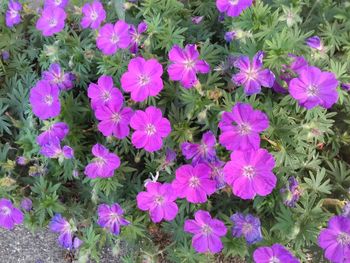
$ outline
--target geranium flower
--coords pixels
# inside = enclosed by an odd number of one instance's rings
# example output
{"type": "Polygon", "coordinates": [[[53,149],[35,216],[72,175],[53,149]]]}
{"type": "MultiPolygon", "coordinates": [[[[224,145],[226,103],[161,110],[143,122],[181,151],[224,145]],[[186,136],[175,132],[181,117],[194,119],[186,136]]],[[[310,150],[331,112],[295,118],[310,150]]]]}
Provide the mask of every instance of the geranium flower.
{"type": "Polygon", "coordinates": [[[110,102],[116,100],[121,100],[117,98],[119,98],[120,92],[118,89],[113,86],[113,80],[111,76],[107,76],[103,75],[104,76],[99,77],[97,84],[93,83],[90,83],[88,89],[88,96],[91,100],[91,105],[94,110],[98,107],[104,105],[105,105],[110,102]]]}
{"type": "Polygon", "coordinates": [[[26,211],[30,211],[32,208],[32,203],[31,199],[27,198],[23,198],[21,202],[21,208],[25,210],[26,211]]]}
{"type": "Polygon", "coordinates": [[[350,261],[350,219],[342,216],[333,216],[328,223],[328,227],[322,230],[318,238],[318,242],[319,246],[325,250],[325,257],[332,262],[339,263],[344,263],[350,261]]]}
{"type": "Polygon", "coordinates": [[[244,215],[241,213],[234,213],[230,218],[234,225],[232,228],[232,233],[233,237],[239,237],[244,236],[248,244],[253,244],[258,242],[262,240],[261,226],[260,219],[250,214],[244,215]]]}
{"type": "Polygon", "coordinates": [[[16,226],[14,225],[22,224],[24,218],[23,214],[18,208],[14,207],[11,201],[7,199],[1,197],[0,202],[0,227],[11,230],[16,226]]]}
{"type": "Polygon", "coordinates": [[[51,85],[48,81],[44,80],[39,80],[36,84],[30,91],[30,95],[29,100],[32,107],[33,112],[39,119],[43,120],[55,117],[59,115],[61,107],[59,99],[59,88],[55,85],[51,85]]]}
{"type": "Polygon", "coordinates": [[[269,121],[267,116],[262,112],[258,110],[254,110],[251,105],[243,103],[236,103],[231,112],[224,112],[218,125],[221,131],[221,134],[219,138],[219,142],[228,150],[241,150],[241,151],[253,149],[257,150],[260,146],[260,140],[259,133],[267,129],[269,125],[269,121]]]}
{"type": "Polygon", "coordinates": [[[102,52],[103,54],[108,55],[113,55],[119,49],[124,49],[128,47],[131,41],[131,37],[129,33],[129,25],[123,21],[119,20],[114,25],[110,23],[106,24],[100,28],[96,42],[97,46],[102,52]]]}
{"type": "Polygon", "coordinates": [[[69,90],[74,87],[73,86],[73,82],[75,78],[74,74],[70,73],[64,73],[64,71],[63,71],[58,63],[55,63],[50,65],[50,67],[48,71],[44,71],[42,74],[43,79],[44,79],[48,81],[52,84],[56,85],[62,90],[69,90]]]}
{"type": "Polygon", "coordinates": [[[59,140],[63,140],[68,133],[69,132],[69,128],[67,124],[63,122],[57,122],[48,127],[48,129],[40,134],[36,139],[36,142],[41,146],[45,144],[47,144],[55,138],[58,138],[59,140]]]}
{"type": "Polygon", "coordinates": [[[82,9],[82,12],[84,15],[80,23],[83,28],[87,28],[89,27],[92,29],[97,29],[100,25],[106,18],[106,13],[101,2],[96,0],[91,3],[85,3],[82,9]]]}
{"type": "Polygon", "coordinates": [[[176,81],[180,81],[182,86],[188,89],[193,87],[198,81],[196,74],[200,73],[204,74],[209,72],[210,68],[209,64],[205,61],[199,59],[199,53],[197,50],[197,45],[189,44],[183,49],[176,45],[170,50],[169,54],[169,58],[172,63],[168,68],[168,72],[170,79],[176,81]]]}
{"type": "Polygon", "coordinates": [[[207,196],[213,194],[216,190],[216,182],[211,179],[211,170],[209,166],[205,164],[198,164],[194,166],[190,165],[183,165],[179,167],[176,171],[176,175],[175,179],[172,183],[172,185],[179,198],[186,198],[188,202],[195,203],[203,203],[207,201],[207,196]]]}
{"type": "Polygon", "coordinates": [[[119,235],[121,226],[126,226],[130,224],[130,222],[124,218],[123,217],[124,212],[123,210],[118,203],[116,203],[111,205],[103,204],[99,205],[98,208],[98,219],[97,223],[102,227],[109,230],[112,234],[117,235],[119,235]]]}
{"type": "Polygon", "coordinates": [[[220,220],[211,217],[208,211],[199,210],[194,214],[195,220],[191,220],[187,219],[184,225],[184,231],[190,233],[194,234],[192,241],[192,245],[196,252],[203,253],[209,252],[210,253],[218,253],[223,249],[223,245],[220,237],[225,236],[227,232],[227,229],[224,223],[220,220]]]}
{"type": "Polygon", "coordinates": [[[182,152],[186,159],[192,159],[192,164],[202,163],[206,163],[212,161],[216,158],[216,152],[215,147],[216,143],[216,139],[212,132],[208,131],[209,132],[204,133],[200,144],[198,144],[187,142],[182,143],[181,146],[182,152]]]}
{"type": "Polygon", "coordinates": [[[128,136],[130,130],[129,125],[130,120],[133,114],[133,110],[128,107],[123,107],[124,98],[119,90],[117,90],[115,99],[113,99],[105,105],[98,106],[95,112],[96,118],[101,122],[97,125],[99,130],[104,136],[108,136],[112,135],[119,139],[122,139],[128,136]]]}
{"type": "Polygon", "coordinates": [[[271,88],[275,81],[275,77],[273,73],[268,69],[264,69],[262,61],[264,54],[262,51],[258,51],[251,62],[248,56],[242,56],[235,61],[234,66],[240,69],[240,72],[236,74],[232,77],[232,81],[237,85],[241,85],[244,87],[244,91],[246,95],[258,94],[261,90],[261,86],[267,87],[271,88]]]}
{"type": "Polygon", "coordinates": [[[158,95],[163,88],[163,82],[161,78],[163,73],[163,69],[160,63],[156,59],[152,59],[146,60],[141,57],[136,57],[138,58],[131,59],[128,65],[128,71],[123,74],[121,78],[121,86],[126,92],[130,92],[133,100],[137,102],[141,102],[145,100],[150,96],[154,96],[158,95]]]}
{"type": "Polygon", "coordinates": [[[56,214],[52,219],[49,225],[50,230],[53,232],[59,233],[58,243],[64,248],[69,249],[78,248],[82,243],[82,241],[78,238],[73,235],[76,230],[75,226],[71,225],[65,218],[63,218],[61,214],[56,214]]]}
{"type": "Polygon", "coordinates": [[[132,143],[137,149],[143,148],[149,152],[153,152],[161,149],[163,144],[162,139],[166,137],[170,134],[171,130],[170,123],[168,119],[162,117],[162,113],[161,110],[153,106],[150,106],[145,109],[145,111],[137,110],[133,116],[130,121],[130,126],[135,130],[132,136],[132,143]]]}
{"type": "Polygon", "coordinates": [[[73,158],[74,154],[74,150],[69,146],[66,145],[62,147],[61,148],[60,141],[57,137],[53,137],[48,143],[41,146],[40,153],[41,154],[49,158],[64,158],[69,159],[73,158]]]}
{"type": "Polygon", "coordinates": [[[221,13],[224,13],[225,12],[228,16],[233,17],[239,16],[243,11],[251,6],[253,2],[253,0],[216,0],[216,5],[218,9],[221,13]]]}
{"type": "Polygon", "coordinates": [[[216,186],[217,190],[224,188],[226,185],[226,181],[225,183],[223,168],[226,163],[216,158],[216,159],[206,164],[211,168],[211,178],[216,182],[216,186]]]}
{"type": "Polygon", "coordinates": [[[270,247],[260,247],[255,250],[253,256],[255,263],[269,263],[273,262],[288,263],[300,263],[300,261],[296,258],[283,246],[279,244],[275,244],[270,247]]]}
{"type": "Polygon", "coordinates": [[[276,185],[277,179],[272,170],[275,165],[274,157],[264,149],[257,149],[259,150],[243,151],[234,151],[231,155],[231,161],[227,162],[224,168],[225,180],[232,188],[233,194],[243,199],[254,199],[255,195],[265,196],[271,193],[276,185]]]}
{"type": "Polygon", "coordinates": [[[136,54],[138,50],[138,46],[139,46],[141,42],[142,34],[143,33],[147,30],[147,26],[148,27],[146,22],[141,22],[138,26],[136,30],[136,28],[134,25],[130,25],[129,31],[131,36],[131,41],[130,52],[134,54],[136,54]]]}
{"type": "Polygon", "coordinates": [[[311,109],[319,105],[325,108],[330,108],[333,104],[337,102],[338,98],[338,94],[336,89],[338,85],[338,82],[334,74],[330,72],[323,72],[317,67],[310,66],[303,68],[300,73],[299,77],[292,79],[289,84],[289,91],[291,96],[298,101],[300,105],[308,109],[311,109]]]}
{"type": "Polygon", "coordinates": [[[299,199],[301,195],[301,192],[299,184],[295,177],[289,177],[287,185],[280,190],[281,193],[283,197],[285,206],[294,207],[296,203],[299,199]]]}
{"type": "Polygon", "coordinates": [[[306,44],[310,47],[314,49],[318,49],[316,50],[321,51],[324,49],[324,46],[321,40],[318,36],[314,36],[312,37],[311,37],[306,40],[306,44]]]}
{"type": "Polygon", "coordinates": [[[92,154],[97,158],[94,158],[85,168],[84,174],[93,179],[98,177],[101,178],[112,177],[114,174],[115,169],[117,169],[120,165],[120,158],[115,154],[108,151],[108,149],[103,146],[99,144],[95,144],[92,149],[92,154]]]}
{"type": "Polygon", "coordinates": [[[66,14],[64,10],[62,8],[58,7],[55,8],[51,7],[47,7],[42,10],[42,11],[41,15],[36,24],[36,28],[41,31],[44,36],[51,36],[59,32],[63,29],[65,24],[66,14]]]}
{"type": "Polygon", "coordinates": [[[52,8],[59,7],[63,9],[66,7],[69,2],[69,0],[45,0],[44,3],[44,7],[50,7],[52,8]]]}
{"type": "Polygon", "coordinates": [[[7,27],[12,27],[17,24],[20,23],[21,19],[20,12],[22,10],[22,6],[20,2],[12,0],[10,0],[8,3],[8,8],[6,12],[6,19],[5,17],[7,27]]]}
{"type": "Polygon", "coordinates": [[[146,185],[146,191],[138,193],[137,198],[137,205],[140,210],[145,211],[149,211],[151,219],[154,223],[158,223],[164,219],[165,221],[169,221],[173,220],[176,216],[178,211],[178,207],[175,202],[176,198],[176,194],[172,187],[169,183],[164,183],[162,184],[158,182],[148,182],[146,185]]]}

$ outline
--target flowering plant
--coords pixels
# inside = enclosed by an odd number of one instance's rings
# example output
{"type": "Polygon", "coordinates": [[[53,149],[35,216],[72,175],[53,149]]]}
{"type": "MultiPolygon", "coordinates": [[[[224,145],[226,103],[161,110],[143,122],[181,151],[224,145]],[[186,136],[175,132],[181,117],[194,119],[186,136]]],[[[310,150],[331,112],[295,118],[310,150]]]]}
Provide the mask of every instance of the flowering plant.
{"type": "Polygon", "coordinates": [[[349,5],[346,1],[220,0],[150,0],[32,1],[10,0],[1,2],[0,37],[0,227],[10,230],[20,224],[33,228],[48,226],[57,235],[58,243],[79,261],[99,260],[103,246],[112,246],[118,259],[121,244],[126,244],[130,253],[122,258],[123,262],[231,262],[238,259],[259,263],[284,262],[350,262],[350,146],[350,84],[349,5]]]}

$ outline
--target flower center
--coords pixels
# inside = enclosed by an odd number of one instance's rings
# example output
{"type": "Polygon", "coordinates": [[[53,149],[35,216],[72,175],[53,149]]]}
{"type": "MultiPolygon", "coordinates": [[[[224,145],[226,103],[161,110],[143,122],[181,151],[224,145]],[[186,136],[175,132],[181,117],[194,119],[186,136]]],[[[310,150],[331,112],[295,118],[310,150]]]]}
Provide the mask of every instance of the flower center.
{"type": "Polygon", "coordinates": [[[250,134],[252,129],[250,125],[247,123],[242,123],[238,125],[238,130],[240,135],[246,135],[250,134]]]}
{"type": "Polygon", "coordinates": [[[50,18],[49,21],[49,26],[51,27],[55,27],[57,24],[57,20],[53,18],[50,18]]]}
{"type": "Polygon", "coordinates": [[[312,84],[308,86],[306,90],[307,95],[313,97],[313,96],[317,96],[319,92],[319,88],[315,85],[312,85],[312,84]]]}
{"type": "Polygon", "coordinates": [[[247,235],[249,233],[253,230],[253,228],[251,224],[249,223],[243,223],[242,230],[243,234],[247,235]]]}
{"type": "Polygon", "coordinates": [[[146,129],[145,127],[146,134],[150,136],[156,133],[156,127],[152,124],[147,124],[146,129]]]}
{"type": "Polygon", "coordinates": [[[243,176],[248,177],[250,179],[254,177],[256,173],[255,168],[253,166],[249,165],[245,166],[243,168],[243,176]]]}
{"type": "Polygon", "coordinates": [[[121,115],[118,113],[113,113],[112,117],[112,121],[117,124],[118,123],[119,123],[121,119],[121,115]]]}
{"type": "Polygon", "coordinates": [[[192,176],[189,181],[189,186],[193,188],[195,188],[199,186],[200,185],[200,181],[198,177],[194,176],[192,176]]]}
{"type": "Polygon", "coordinates": [[[237,5],[239,1],[240,0],[229,0],[229,3],[232,5],[237,5]]]}
{"type": "Polygon", "coordinates": [[[54,74],[54,81],[55,83],[59,83],[63,82],[64,76],[65,75],[61,74],[61,72],[58,74],[54,74]]]}
{"type": "Polygon", "coordinates": [[[51,95],[47,95],[44,97],[44,101],[47,105],[51,106],[53,103],[53,97],[51,95]]]}
{"type": "Polygon", "coordinates": [[[252,68],[249,68],[248,72],[247,70],[246,73],[248,80],[255,80],[257,77],[257,71],[252,68]]]}
{"type": "Polygon", "coordinates": [[[11,209],[5,206],[6,207],[2,207],[0,210],[0,214],[5,215],[5,216],[10,214],[11,213],[11,209]]]}
{"type": "Polygon", "coordinates": [[[155,196],[154,201],[154,203],[158,205],[162,205],[164,202],[164,197],[160,195],[156,195],[158,196],[155,196]]]}
{"type": "Polygon", "coordinates": [[[195,65],[195,61],[190,59],[186,59],[188,60],[185,60],[184,65],[186,69],[193,69],[195,65]]]}
{"type": "Polygon", "coordinates": [[[56,0],[54,1],[56,6],[60,5],[62,2],[62,0],[56,0]]]}
{"type": "Polygon", "coordinates": [[[149,84],[150,80],[150,77],[147,75],[140,75],[139,78],[139,83],[141,86],[145,86],[145,85],[149,84]]]}
{"type": "Polygon", "coordinates": [[[120,218],[118,214],[116,213],[111,213],[110,216],[110,220],[113,221],[119,221],[119,217],[120,218]]]}
{"type": "Polygon", "coordinates": [[[208,235],[212,233],[212,228],[208,225],[206,224],[202,226],[202,230],[201,228],[203,234],[208,235]]]}
{"type": "Polygon", "coordinates": [[[11,18],[13,18],[17,16],[18,15],[18,11],[13,9],[10,9],[9,11],[11,18]]]}
{"type": "Polygon", "coordinates": [[[346,246],[350,245],[350,235],[348,233],[342,232],[337,236],[337,242],[344,246],[346,246]]]}
{"type": "Polygon", "coordinates": [[[114,33],[113,33],[111,38],[111,42],[114,44],[115,44],[119,42],[119,38],[118,35],[117,35],[114,33]]]}
{"type": "Polygon", "coordinates": [[[63,228],[63,231],[62,232],[66,233],[70,233],[71,231],[71,227],[69,223],[70,222],[66,222],[63,228]]]}
{"type": "Polygon", "coordinates": [[[100,157],[98,157],[98,159],[97,157],[95,161],[96,165],[98,165],[100,167],[104,166],[106,164],[106,160],[104,158],[100,157]]]}
{"type": "Polygon", "coordinates": [[[105,91],[102,92],[101,96],[103,101],[106,102],[110,100],[111,98],[111,93],[110,92],[105,90],[105,91]]]}
{"type": "Polygon", "coordinates": [[[90,15],[91,20],[95,21],[98,17],[98,15],[95,10],[93,10],[90,15]]]}
{"type": "Polygon", "coordinates": [[[269,263],[280,263],[280,260],[276,257],[274,256],[270,258],[269,263]]]}

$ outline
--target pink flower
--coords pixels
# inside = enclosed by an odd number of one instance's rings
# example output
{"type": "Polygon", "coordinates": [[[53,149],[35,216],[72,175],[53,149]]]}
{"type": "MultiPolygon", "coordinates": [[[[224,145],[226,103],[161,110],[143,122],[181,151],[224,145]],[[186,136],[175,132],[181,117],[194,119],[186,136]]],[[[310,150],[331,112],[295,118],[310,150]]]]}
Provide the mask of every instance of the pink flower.
{"type": "Polygon", "coordinates": [[[51,36],[63,30],[65,23],[66,16],[67,16],[65,12],[62,8],[58,7],[45,7],[42,12],[41,17],[37,20],[36,27],[38,30],[42,31],[43,36],[51,36]]]}
{"type": "Polygon", "coordinates": [[[243,151],[234,151],[231,155],[231,161],[227,162],[224,168],[225,180],[232,188],[233,194],[243,199],[254,199],[255,195],[265,196],[271,193],[276,185],[277,179],[272,170],[275,165],[274,157],[264,149],[257,149],[259,150],[243,151]]]}
{"type": "Polygon", "coordinates": [[[103,54],[108,55],[113,55],[120,48],[124,49],[128,47],[131,41],[131,37],[129,33],[129,25],[123,21],[119,19],[114,25],[110,23],[106,24],[100,28],[96,42],[97,43],[97,47],[101,50],[103,54]]]}
{"type": "Polygon", "coordinates": [[[168,73],[171,80],[180,81],[182,86],[188,89],[194,86],[198,81],[196,74],[199,72],[204,74],[209,72],[210,68],[209,64],[205,61],[199,59],[199,53],[197,49],[196,45],[190,44],[183,49],[176,45],[170,50],[169,55],[170,61],[174,63],[170,65],[168,69],[168,73]]]}
{"type": "Polygon", "coordinates": [[[156,223],[164,219],[164,220],[169,221],[173,220],[176,216],[178,212],[178,207],[175,202],[176,198],[176,195],[170,184],[166,183],[162,184],[158,182],[149,182],[146,186],[146,192],[140,192],[137,196],[137,204],[138,208],[144,211],[149,211],[150,216],[152,221],[156,223]]]}
{"type": "Polygon", "coordinates": [[[142,148],[149,152],[153,152],[161,149],[163,143],[162,139],[166,137],[170,134],[171,130],[170,123],[168,119],[162,117],[162,113],[161,110],[153,106],[149,106],[145,111],[137,110],[131,119],[130,125],[135,131],[132,136],[132,142],[135,147],[139,149],[142,148]]]}
{"type": "Polygon", "coordinates": [[[122,75],[121,81],[121,85],[124,90],[131,93],[131,97],[134,101],[141,102],[145,100],[150,96],[154,96],[158,95],[163,88],[163,82],[161,78],[163,71],[161,64],[155,59],[146,60],[141,57],[136,57],[138,58],[131,59],[128,65],[128,71],[122,75]]]}
{"type": "Polygon", "coordinates": [[[253,2],[253,0],[216,0],[216,5],[219,11],[223,13],[225,12],[228,16],[233,17],[239,16],[243,11],[251,6],[253,2]]]}
{"type": "Polygon", "coordinates": [[[97,29],[100,25],[106,18],[106,13],[101,2],[96,0],[91,3],[85,3],[82,9],[82,11],[84,15],[81,21],[81,25],[84,29],[85,28],[91,27],[93,29],[97,29]]]}
{"type": "Polygon", "coordinates": [[[211,217],[208,211],[198,210],[195,214],[195,220],[191,220],[187,219],[184,225],[184,231],[194,234],[192,241],[192,245],[197,252],[202,253],[210,252],[211,253],[218,253],[223,249],[223,245],[220,237],[226,235],[227,229],[224,223],[220,220],[211,217]]]}
{"type": "Polygon", "coordinates": [[[181,198],[186,198],[188,202],[195,203],[203,203],[207,201],[207,195],[213,194],[216,190],[216,182],[211,179],[211,169],[208,165],[204,164],[197,164],[196,166],[188,165],[189,164],[179,167],[176,171],[176,177],[172,184],[173,188],[177,194],[181,198]]]}

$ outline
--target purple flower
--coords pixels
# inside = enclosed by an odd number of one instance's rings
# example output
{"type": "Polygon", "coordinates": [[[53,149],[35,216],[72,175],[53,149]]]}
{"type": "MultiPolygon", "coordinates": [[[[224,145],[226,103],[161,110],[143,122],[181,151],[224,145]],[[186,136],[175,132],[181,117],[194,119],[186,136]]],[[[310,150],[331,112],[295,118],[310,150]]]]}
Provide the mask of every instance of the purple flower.
{"type": "Polygon", "coordinates": [[[74,86],[73,82],[75,78],[74,74],[70,73],[64,73],[59,64],[55,63],[51,64],[49,70],[42,73],[44,79],[50,82],[51,84],[56,85],[62,90],[70,90],[74,86]]]}
{"type": "Polygon", "coordinates": [[[63,122],[57,122],[48,127],[48,129],[40,134],[36,139],[36,142],[41,146],[45,144],[47,144],[55,138],[57,137],[59,140],[63,140],[68,133],[69,132],[69,128],[67,124],[63,122]]]}
{"type": "Polygon", "coordinates": [[[205,203],[207,200],[207,196],[213,194],[216,190],[216,182],[211,179],[211,170],[209,166],[205,164],[197,164],[196,166],[188,165],[183,165],[179,167],[176,171],[176,175],[175,179],[172,183],[172,186],[176,193],[179,198],[186,198],[188,202],[193,203],[205,203]]]}
{"type": "Polygon", "coordinates": [[[236,38],[236,31],[229,31],[225,33],[224,37],[225,41],[229,43],[234,39],[236,38]]]}
{"type": "Polygon", "coordinates": [[[203,20],[204,16],[195,16],[191,18],[192,23],[197,24],[198,24],[203,20]]]}
{"type": "Polygon", "coordinates": [[[120,226],[126,226],[130,224],[130,222],[123,218],[124,211],[123,210],[118,203],[116,203],[111,205],[103,204],[99,205],[98,208],[98,219],[97,223],[102,227],[106,229],[109,229],[110,232],[115,235],[119,235],[120,231],[120,226]]]}
{"type": "Polygon", "coordinates": [[[47,7],[56,8],[54,7],[59,7],[63,9],[65,8],[69,1],[67,0],[46,0],[44,1],[44,5],[45,9],[47,7]]]}
{"type": "Polygon", "coordinates": [[[341,88],[347,91],[350,91],[350,83],[342,83],[341,86],[341,88]]]}
{"type": "Polygon", "coordinates": [[[176,216],[178,211],[178,207],[175,202],[176,198],[176,194],[172,187],[169,183],[150,182],[146,184],[146,191],[138,193],[137,198],[137,205],[140,210],[145,211],[149,211],[151,219],[154,223],[157,223],[164,219],[164,220],[169,221],[173,220],[176,216]]]}
{"type": "Polygon", "coordinates": [[[220,237],[226,235],[227,229],[224,223],[220,220],[211,217],[208,211],[199,210],[194,214],[195,220],[191,220],[187,219],[184,225],[184,231],[190,233],[194,234],[192,241],[192,245],[196,252],[203,253],[209,252],[214,254],[219,252],[223,249],[223,245],[220,237]]]}
{"type": "Polygon", "coordinates": [[[18,224],[22,224],[23,220],[24,219],[23,214],[18,208],[14,207],[11,201],[7,199],[1,197],[0,202],[0,227],[11,230],[15,227],[14,226],[18,224]]]}
{"type": "Polygon", "coordinates": [[[299,200],[301,193],[300,187],[298,182],[295,177],[294,178],[293,176],[288,179],[288,182],[286,186],[280,190],[283,196],[285,206],[294,207],[296,203],[299,200]]]}
{"type": "Polygon", "coordinates": [[[251,6],[253,2],[253,0],[216,0],[216,5],[218,9],[221,13],[226,12],[227,15],[231,17],[235,17],[240,15],[243,11],[251,6]]]}
{"type": "Polygon", "coordinates": [[[350,218],[350,203],[348,200],[344,206],[342,210],[342,216],[347,217],[349,220],[350,218]]]}
{"type": "Polygon", "coordinates": [[[53,137],[48,143],[41,146],[40,153],[41,154],[49,158],[64,158],[69,159],[73,158],[74,154],[74,153],[73,149],[69,146],[63,146],[63,149],[60,144],[60,140],[56,137],[53,137]]]}
{"type": "Polygon", "coordinates": [[[233,194],[243,199],[254,199],[255,195],[265,196],[271,193],[276,185],[277,179],[272,171],[275,165],[274,157],[264,149],[257,149],[259,150],[243,151],[245,152],[237,151],[231,152],[231,161],[227,162],[224,168],[225,180],[232,188],[233,194]]]}
{"type": "Polygon", "coordinates": [[[51,85],[48,81],[44,80],[39,80],[36,84],[30,91],[30,95],[29,100],[32,107],[33,112],[39,119],[43,120],[55,117],[59,115],[61,107],[59,99],[59,88],[55,85],[51,85]]]}
{"type": "Polygon", "coordinates": [[[146,22],[141,22],[138,26],[136,30],[136,27],[134,25],[130,25],[129,32],[131,36],[131,41],[130,52],[133,52],[131,53],[136,54],[138,50],[138,46],[140,45],[142,37],[142,33],[143,33],[147,30],[148,26],[147,26],[146,22]]]}
{"type": "Polygon", "coordinates": [[[310,47],[318,50],[321,51],[324,49],[324,46],[321,40],[318,36],[314,36],[312,37],[311,37],[306,40],[306,44],[310,47]]]}
{"type": "Polygon", "coordinates": [[[113,55],[120,48],[124,49],[128,47],[131,41],[131,37],[129,33],[129,25],[123,21],[119,20],[114,25],[110,23],[106,24],[100,28],[96,41],[97,47],[101,50],[103,54],[108,55],[113,55]]]}
{"type": "Polygon", "coordinates": [[[22,208],[27,211],[30,211],[32,208],[32,203],[31,199],[27,198],[23,198],[21,202],[21,208],[22,208]]]}
{"type": "Polygon", "coordinates": [[[131,93],[131,98],[137,102],[141,102],[145,100],[150,96],[154,96],[158,95],[163,88],[163,82],[161,77],[163,73],[163,69],[161,64],[155,59],[146,60],[141,57],[136,57],[138,58],[131,59],[128,65],[128,71],[122,75],[121,80],[121,85],[124,91],[131,93]]]}
{"type": "Polygon", "coordinates": [[[217,159],[215,159],[215,160],[209,163],[207,163],[211,169],[211,178],[215,180],[217,190],[224,188],[226,185],[226,183],[224,179],[224,174],[223,170],[224,166],[226,163],[217,159]]]}
{"type": "Polygon", "coordinates": [[[106,18],[106,13],[101,2],[97,0],[96,0],[91,3],[85,3],[82,9],[82,11],[84,15],[81,21],[81,26],[84,28],[88,28],[89,26],[93,29],[97,29],[100,25],[106,18]]]}
{"type": "Polygon", "coordinates": [[[325,257],[329,260],[336,263],[344,263],[350,261],[350,219],[342,216],[333,216],[328,223],[328,227],[320,232],[318,239],[319,246],[325,250],[325,257]]]}
{"type": "Polygon", "coordinates": [[[174,162],[176,159],[176,152],[173,150],[169,148],[166,149],[166,153],[165,162],[168,164],[174,162]]]}
{"type": "Polygon", "coordinates": [[[3,61],[7,61],[10,57],[10,53],[7,51],[5,50],[1,52],[2,57],[3,61]]]}
{"type": "Polygon", "coordinates": [[[296,74],[299,74],[309,67],[307,60],[302,56],[296,56],[291,54],[288,56],[292,57],[292,61],[289,67],[287,68],[296,74]]]}
{"type": "Polygon", "coordinates": [[[20,11],[22,10],[22,6],[20,2],[12,0],[10,0],[8,3],[8,9],[6,12],[6,26],[8,27],[12,27],[17,24],[21,22],[20,11]]]}
{"type": "Polygon", "coordinates": [[[115,90],[117,91],[115,99],[111,100],[110,102],[105,105],[102,105],[96,108],[95,114],[96,118],[101,122],[98,125],[99,132],[100,130],[104,136],[108,136],[112,135],[119,139],[122,139],[129,135],[129,123],[131,118],[133,114],[133,110],[128,107],[123,107],[124,98],[119,90],[115,90]]]}
{"type": "Polygon", "coordinates": [[[296,258],[283,246],[279,244],[275,244],[270,247],[260,247],[255,250],[253,256],[255,263],[270,263],[274,262],[287,263],[300,263],[300,261],[296,258]]]}
{"type": "Polygon", "coordinates": [[[114,174],[115,169],[117,169],[120,165],[120,158],[115,154],[108,151],[108,149],[103,146],[99,144],[95,144],[92,149],[92,152],[95,157],[97,157],[92,160],[92,162],[87,165],[84,172],[88,177],[93,179],[98,177],[101,178],[112,177],[114,174]]]}
{"type": "Polygon", "coordinates": [[[170,79],[176,81],[180,81],[182,86],[188,89],[193,87],[198,81],[196,74],[199,72],[203,74],[210,72],[210,68],[209,64],[205,61],[199,59],[199,53],[197,50],[197,45],[189,44],[183,49],[176,45],[170,50],[169,54],[169,58],[172,63],[168,68],[168,72],[170,79]]]}
{"type": "Polygon", "coordinates": [[[192,159],[192,164],[203,163],[209,162],[215,159],[216,155],[215,145],[216,143],[216,139],[212,132],[208,131],[208,132],[204,133],[200,144],[191,143],[187,142],[182,143],[181,146],[182,152],[186,159],[192,159]]]}
{"type": "Polygon", "coordinates": [[[231,112],[224,112],[218,125],[221,131],[221,134],[219,138],[219,142],[228,150],[238,150],[243,151],[253,149],[257,150],[260,146],[260,140],[259,133],[267,129],[269,125],[269,121],[267,116],[262,112],[258,110],[254,110],[251,105],[243,103],[236,103],[231,112]]]}
{"type": "Polygon", "coordinates": [[[282,94],[287,94],[288,92],[288,90],[282,87],[278,81],[276,79],[272,87],[272,89],[276,92],[282,94]]]}
{"type": "Polygon", "coordinates": [[[55,8],[51,7],[47,7],[43,9],[41,16],[38,20],[36,24],[36,28],[41,31],[44,36],[51,36],[59,32],[63,29],[65,24],[66,14],[64,10],[62,8],[58,7],[55,8]]]}
{"type": "Polygon", "coordinates": [[[244,87],[244,91],[246,95],[250,95],[259,93],[261,91],[261,87],[267,87],[271,88],[275,81],[275,77],[272,71],[263,68],[263,59],[264,53],[259,50],[253,58],[251,63],[248,56],[242,56],[235,61],[234,66],[240,69],[240,72],[232,76],[232,81],[237,85],[241,85],[244,87]]]}
{"type": "Polygon", "coordinates": [[[234,213],[230,218],[234,225],[232,228],[232,233],[233,237],[239,237],[244,236],[248,244],[253,244],[258,242],[262,240],[263,239],[261,231],[261,226],[260,219],[250,214],[244,215],[241,213],[234,213]]]}
{"type": "Polygon", "coordinates": [[[170,134],[171,130],[170,123],[168,119],[162,117],[162,113],[161,110],[153,106],[150,106],[145,109],[145,111],[137,110],[133,116],[130,121],[130,126],[135,130],[132,136],[132,144],[138,149],[143,148],[149,152],[153,152],[158,150],[162,148],[163,143],[162,139],[166,137],[170,134]]]}
{"type": "Polygon", "coordinates": [[[330,72],[323,72],[317,67],[310,66],[303,68],[300,72],[299,77],[292,79],[289,84],[289,91],[291,96],[298,101],[300,105],[308,109],[311,109],[319,105],[325,108],[330,108],[333,104],[337,102],[338,98],[338,94],[336,89],[338,85],[338,82],[334,74],[330,72]]]}
{"type": "Polygon", "coordinates": [[[74,231],[74,227],[64,218],[63,218],[61,214],[56,214],[52,219],[49,225],[50,230],[54,232],[59,233],[58,243],[64,248],[69,249],[73,248],[74,231]]]}
{"type": "Polygon", "coordinates": [[[98,107],[104,105],[105,105],[110,102],[116,100],[118,100],[118,96],[120,95],[120,91],[113,86],[113,80],[111,76],[107,76],[103,75],[104,76],[99,77],[98,82],[97,84],[93,83],[90,83],[88,89],[88,96],[91,100],[91,105],[94,110],[98,107]]]}
{"type": "Polygon", "coordinates": [[[28,159],[26,157],[22,156],[18,156],[16,159],[17,164],[23,166],[27,164],[28,163],[28,159]]]}

